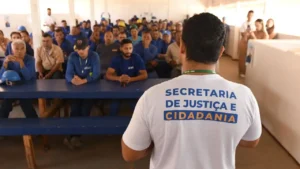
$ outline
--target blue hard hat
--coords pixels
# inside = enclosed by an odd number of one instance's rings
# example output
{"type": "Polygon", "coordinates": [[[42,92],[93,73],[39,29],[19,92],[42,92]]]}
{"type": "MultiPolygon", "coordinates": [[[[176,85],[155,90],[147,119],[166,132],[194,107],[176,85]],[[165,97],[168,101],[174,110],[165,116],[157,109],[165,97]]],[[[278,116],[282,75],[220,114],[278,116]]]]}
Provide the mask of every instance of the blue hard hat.
{"type": "Polygon", "coordinates": [[[163,35],[171,35],[171,32],[167,30],[165,30],[164,32],[163,30],[163,35]]]}
{"type": "Polygon", "coordinates": [[[16,82],[21,80],[20,76],[19,75],[16,71],[10,70],[8,70],[4,72],[1,77],[0,82],[1,84],[5,83],[9,81],[10,82],[16,82]]]}
{"type": "Polygon", "coordinates": [[[18,31],[26,31],[26,27],[21,25],[21,26],[18,27],[18,31]]]}

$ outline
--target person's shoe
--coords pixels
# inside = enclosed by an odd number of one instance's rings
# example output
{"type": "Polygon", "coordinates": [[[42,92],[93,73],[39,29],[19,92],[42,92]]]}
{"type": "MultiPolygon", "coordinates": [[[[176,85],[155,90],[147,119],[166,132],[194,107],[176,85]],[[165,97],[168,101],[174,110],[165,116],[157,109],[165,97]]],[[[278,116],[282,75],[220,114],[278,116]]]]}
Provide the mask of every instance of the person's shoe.
{"type": "Polygon", "coordinates": [[[70,141],[72,146],[77,148],[81,148],[83,144],[82,143],[79,137],[72,137],[70,141]]]}
{"type": "Polygon", "coordinates": [[[71,144],[71,140],[70,139],[66,137],[63,142],[65,146],[66,145],[70,150],[74,150],[74,146],[71,144]]]}

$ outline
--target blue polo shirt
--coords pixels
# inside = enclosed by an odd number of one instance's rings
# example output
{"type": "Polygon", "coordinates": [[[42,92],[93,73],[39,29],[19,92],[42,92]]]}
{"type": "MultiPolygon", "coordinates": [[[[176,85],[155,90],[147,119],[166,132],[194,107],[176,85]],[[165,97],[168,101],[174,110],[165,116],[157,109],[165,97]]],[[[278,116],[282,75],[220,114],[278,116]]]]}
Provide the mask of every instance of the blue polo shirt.
{"type": "MultiPolygon", "coordinates": [[[[63,53],[67,55],[68,57],[73,51],[74,53],[74,49],[71,43],[66,39],[65,38],[60,46],[61,50],[62,48],[63,53]]],[[[56,45],[58,45],[57,41],[54,39],[53,38],[53,43],[56,45]]]]}
{"type": "Polygon", "coordinates": [[[132,41],[133,45],[137,45],[138,43],[142,41],[142,37],[140,36],[138,36],[137,40],[133,40],[131,36],[127,39],[130,39],[132,41]]]}
{"type": "Polygon", "coordinates": [[[138,54],[142,58],[146,65],[149,61],[155,60],[157,55],[158,54],[157,49],[154,45],[150,44],[149,48],[144,48],[143,43],[142,42],[138,43],[138,44],[134,46],[134,53],[138,54]]]}
{"type": "MultiPolygon", "coordinates": [[[[80,35],[67,35],[66,38],[71,44],[74,48],[75,43],[77,38],[82,37],[82,34],[78,34],[80,35]]],[[[84,36],[85,38],[85,35],[84,36]]]]}
{"type": "Polygon", "coordinates": [[[52,38],[54,38],[54,32],[50,30],[51,31],[46,32],[50,35],[51,35],[52,38]]]}
{"type": "Polygon", "coordinates": [[[112,60],[110,67],[111,68],[113,68],[116,72],[117,76],[121,76],[121,75],[125,74],[131,77],[135,77],[139,75],[139,71],[142,70],[146,70],[145,65],[142,59],[139,55],[133,53],[129,59],[125,59],[122,55],[115,56],[112,60]]]}
{"type": "Polygon", "coordinates": [[[88,83],[93,82],[98,80],[100,76],[100,61],[99,57],[97,53],[92,51],[89,51],[88,56],[86,59],[81,59],[77,52],[73,52],[69,57],[67,65],[66,76],[66,78],[67,82],[71,82],[75,75],[76,75],[83,79],[87,79],[87,81],[88,83]]]}
{"type": "MultiPolygon", "coordinates": [[[[7,45],[6,51],[5,52],[5,56],[12,55],[13,54],[12,51],[12,42],[9,42],[7,45]]],[[[34,51],[31,46],[27,43],[25,43],[26,45],[26,54],[31,55],[29,56],[34,56],[34,51]]]]}
{"type": "Polygon", "coordinates": [[[0,77],[2,77],[3,73],[7,70],[13,70],[17,72],[20,75],[21,79],[26,81],[36,79],[35,62],[35,61],[34,57],[31,56],[26,54],[23,60],[24,64],[24,66],[21,70],[20,65],[18,62],[8,62],[8,65],[6,70],[2,65],[2,67],[0,71],[0,77]]]}
{"type": "Polygon", "coordinates": [[[62,27],[62,29],[65,35],[68,35],[70,32],[70,26],[66,26],[68,27],[62,27]]]}

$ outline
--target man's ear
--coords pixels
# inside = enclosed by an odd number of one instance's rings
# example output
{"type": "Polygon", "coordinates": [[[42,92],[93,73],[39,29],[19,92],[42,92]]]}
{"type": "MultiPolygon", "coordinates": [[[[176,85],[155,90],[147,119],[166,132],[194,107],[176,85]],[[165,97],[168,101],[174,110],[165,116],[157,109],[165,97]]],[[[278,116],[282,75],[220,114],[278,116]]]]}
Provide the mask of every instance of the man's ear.
{"type": "Polygon", "coordinates": [[[223,45],[220,50],[219,59],[221,58],[225,50],[225,47],[223,45]]]}

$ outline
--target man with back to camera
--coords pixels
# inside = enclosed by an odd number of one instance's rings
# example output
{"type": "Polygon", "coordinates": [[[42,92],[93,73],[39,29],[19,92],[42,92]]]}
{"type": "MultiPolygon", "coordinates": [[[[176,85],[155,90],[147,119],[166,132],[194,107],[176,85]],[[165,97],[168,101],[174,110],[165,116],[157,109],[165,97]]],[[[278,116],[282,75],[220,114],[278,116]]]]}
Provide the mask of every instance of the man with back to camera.
{"type": "MultiPolygon", "coordinates": [[[[124,39],[123,41],[122,39],[120,46],[121,54],[116,56],[112,59],[111,63],[106,73],[106,79],[113,81],[117,81],[121,83],[121,86],[125,87],[127,85],[132,82],[139,81],[147,79],[147,72],[145,66],[145,65],[142,59],[139,55],[132,53],[133,51],[133,46],[132,41],[128,39],[124,39]]],[[[110,115],[115,115],[118,113],[121,101],[119,100],[113,100],[113,101],[110,108],[110,115]]],[[[132,108],[134,108],[136,101],[132,102],[131,103],[132,108]]]]}
{"type": "MultiPolygon", "coordinates": [[[[89,50],[88,39],[85,37],[80,37],[76,39],[75,46],[75,51],[69,57],[67,66],[66,77],[66,81],[76,86],[83,85],[94,82],[99,80],[100,72],[100,62],[99,57],[97,53],[89,50]]],[[[85,117],[90,116],[91,110],[94,103],[92,99],[74,99],[71,103],[71,110],[70,117],[85,117]]],[[[82,145],[81,141],[79,136],[74,136],[69,136],[64,139],[64,143],[68,148],[72,149],[81,147],[82,145]]]]}
{"type": "Polygon", "coordinates": [[[180,58],[182,63],[183,75],[155,86],[146,91],[138,102],[130,123],[122,138],[122,151],[123,157],[126,161],[131,162],[144,158],[148,154],[152,153],[150,165],[150,169],[235,169],[235,156],[237,146],[250,147],[254,147],[258,144],[262,129],[258,105],[255,98],[250,89],[243,85],[231,82],[214,73],[217,61],[221,57],[224,50],[223,43],[225,35],[223,23],[214,15],[207,13],[192,16],[184,25],[180,48],[180,58]]]}

